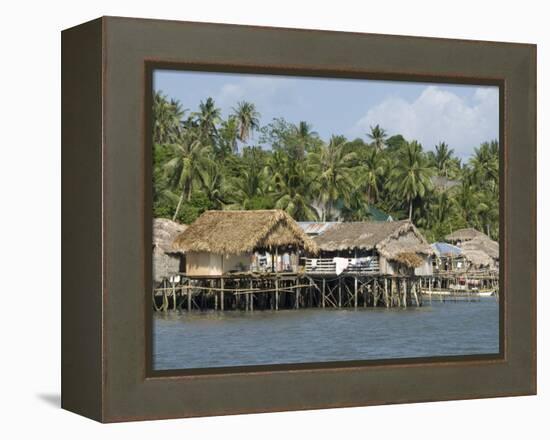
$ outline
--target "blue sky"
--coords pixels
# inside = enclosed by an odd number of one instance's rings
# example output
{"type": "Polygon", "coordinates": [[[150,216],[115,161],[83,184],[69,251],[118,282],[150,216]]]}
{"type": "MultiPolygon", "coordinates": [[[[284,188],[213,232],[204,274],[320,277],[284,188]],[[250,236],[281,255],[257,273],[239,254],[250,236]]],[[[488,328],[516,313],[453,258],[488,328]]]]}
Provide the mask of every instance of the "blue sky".
{"type": "Polygon", "coordinates": [[[379,124],[391,135],[399,133],[409,140],[418,140],[426,150],[432,150],[439,141],[446,141],[458,156],[466,159],[481,142],[498,139],[499,114],[498,87],[493,87],[363,80],[296,77],[287,76],[215,73],[166,70],[155,70],[153,78],[154,89],[180,101],[183,107],[195,112],[200,102],[211,96],[222,110],[222,116],[227,117],[239,101],[247,100],[254,103],[261,116],[261,125],[268,124],[274,117],[283,117],[288,121],[294,123],[304,120],[312,124],[314,129],[325,141],[333,134],[341,134],[351,139],[358,137],[365,138],[370,126],[379,124]]]}

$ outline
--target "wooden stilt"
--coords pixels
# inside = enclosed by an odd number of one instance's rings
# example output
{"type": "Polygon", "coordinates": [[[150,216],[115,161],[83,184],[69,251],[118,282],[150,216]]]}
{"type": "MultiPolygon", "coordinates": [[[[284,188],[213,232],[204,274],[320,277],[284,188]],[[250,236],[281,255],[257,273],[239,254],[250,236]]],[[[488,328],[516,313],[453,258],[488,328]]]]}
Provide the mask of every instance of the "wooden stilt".
{"type": "Polygon", "coordinates": [[[358,305],[358,282],[357,277],[354,277],[354,308],[357,309],[358,305]]]}
{"type": "Polygon", "coordinates": [[[339,276],[338,281],[338,308],[341,308],[342,298],[342,292],[341,279],[339,276]]]}
{"type": "Polygon", "coordinates": [[[223,276],[220,280],[220,286],[221,290],[220,295],[220,305],[221,311],[224,311],[224,281],[223,276]]]}
{"type": "Polygon", "coordinates": [[[324,310],[325,306],[325,294],[326,284],[326,280],[324,277],[322,280],[322,294],[321,292],[322,300],[322,307],[324,310]]]}
{"type": "Polygon", "coordinates": [[[386,308],[389,308],[389,301],[387,285],[387,278],[384,278],[384,299],[386,308]]]}
{"type": "MultiPolygon", "coordinates": [[[[254,293],[252,292],[249,293],[250,297],[250,311],[253,312],[254,310],[254,293]]],[[[251,279],[250,281],[250,289],[251,291],[254,287],[254,283],[251,279]]]]}
{"type": "Polygon", "coordinates": [[[176,285],[174,281],[172,281],[172,291],[173,307],[173,311],[176,311],[177,307],[176,294],[176,285]]]}
{"type": "Polygon", "coordinates": [[[398,279],[394,279],[393,282],[394,285],[395,283],[395,301],[397,306],[400,307],[401,307],[401,285],[399,280],[398,279]]]}
{"type": "Polygon", "coordinates": [[[278,310],[279,306],[279,281],[276,277],[275,282],[275,310],[278,310]]]}
{"type": "Polygon", "coordinates": [[[295,287],[296,297],[295,308],[298,309],[299,309],[300,305],[300,289],[297,287],[296,287],[298,284],[298,279],[296,279],[295,282],[295,287]]]}
{"type": "Polygon", "coordinates": [[[192,297],[192,291],[191,289],[187,289],[187,309],[189,313],[191,311],[192,303],[191,305],[192,297]]]}

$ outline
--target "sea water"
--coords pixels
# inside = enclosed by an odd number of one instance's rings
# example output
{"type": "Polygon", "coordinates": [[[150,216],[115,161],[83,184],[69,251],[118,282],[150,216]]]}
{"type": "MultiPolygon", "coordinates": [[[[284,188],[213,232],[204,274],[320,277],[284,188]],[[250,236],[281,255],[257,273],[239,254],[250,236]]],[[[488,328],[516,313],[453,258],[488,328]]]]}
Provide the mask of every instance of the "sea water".
{"type": "Polygon", "coordinates": [[[494,354],[499,352],[499,303],[493,296],[470,302],[465,300],[440,302],[434,299],[431,304],[427,300],[422,307],[395,308],[321,309],[280,310],[276,311],[175,312],[153,313],[153,369],[158,370],[256,365],[426,357],[477,354],[494,354]]]}

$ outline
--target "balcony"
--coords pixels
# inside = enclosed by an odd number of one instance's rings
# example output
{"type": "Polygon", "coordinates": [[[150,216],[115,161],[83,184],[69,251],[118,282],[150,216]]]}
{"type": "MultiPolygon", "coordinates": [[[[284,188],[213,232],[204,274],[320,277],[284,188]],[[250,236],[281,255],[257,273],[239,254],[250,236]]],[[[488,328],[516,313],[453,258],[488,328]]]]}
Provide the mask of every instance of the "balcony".
{"type": "MultiPolygon", "coordinates": [[[[356,258],[347,258],[347,265],[344,263],[345,268],[343,269],[342,273],[359,275],[379,273],[379,261],[377,256],[368,256],[370,257],[356,258]]],[[[305,262],[305,272],[308,274],[336,274],[336,261],[332,258],[304,258],[305,262]]]]}

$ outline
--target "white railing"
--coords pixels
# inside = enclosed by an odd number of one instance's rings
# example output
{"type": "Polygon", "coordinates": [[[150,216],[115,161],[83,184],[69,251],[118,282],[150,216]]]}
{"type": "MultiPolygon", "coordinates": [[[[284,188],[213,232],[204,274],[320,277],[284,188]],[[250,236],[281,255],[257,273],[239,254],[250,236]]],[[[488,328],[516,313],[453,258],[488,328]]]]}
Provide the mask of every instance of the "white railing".
{"type": "MultiPolygon", "coordinates": [[[[346,269],[342,272],[347,273],[363,274],[368,273],[379,273],[379,262],[378,257],[374,256],[363,258],[353,259],[355,258],[348,258],[348,263],[346,269]]],[[[331,258],[305,258],[305,272],[313,274],[336,274],[336,262],[331,258]]]]}

